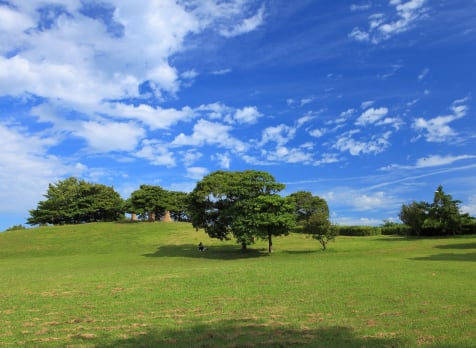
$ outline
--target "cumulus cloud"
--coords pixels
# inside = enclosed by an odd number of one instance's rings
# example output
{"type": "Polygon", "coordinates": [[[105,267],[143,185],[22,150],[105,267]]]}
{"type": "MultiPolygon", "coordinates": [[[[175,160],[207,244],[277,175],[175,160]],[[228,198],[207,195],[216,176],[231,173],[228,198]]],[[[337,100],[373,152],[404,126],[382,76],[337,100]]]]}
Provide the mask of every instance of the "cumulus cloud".
{"type": "Polygon", "coordinates": [[[273,142],[280,146],[285,144],[295,137],[296,132],[296,128],[281,124],[280,125],[267,128],[263,130],[262,134],[262,138],[259,144],[261,147],[269,142],[273,142]]]}
{"type": "Polygon", "coordinates": [[[176,163],[173,153],[167,148],[166,144],[153,140],[144,140],[141,145],[140,150],[135,153],[135,156],[139,158],[147,159],[150,164],[154,165],[170,167],[175,167],[176,163]]]}
{"type": "Polygon", "coordinates": [[[233,116],[234,120],[239,123],[243,123],[252,124],[257,122],[258,118],[259,118],[263,115],[258,111],[259,110],[255,107],[248,106],[241,109],[236,110],[233,116]]]}
{"type": "Polygon", "coordinates": [[[450,126],[451,123],[467,115],[468,107],[465,103],[468,101],[468,97],[463,99],[455,100],[449,109],[453,112],[451,114],[438,116],[430,119],[416,118],[413,124],[414,129],[421,132],[427,142],[444,142],[456,136],[457,132],[450,126]]]}
{"type": "Polygon", "coordinates": [[[86,171],[87,167],[80,163],[68,163],[48,153],[50,148],[58,143],[54,138],[43,138],[5,124],[0,124],[0,145],[2,149],[2,160],[0,164],[0,213],[11,213],[33,209],[39,201],[50,183],[65,175],[80,175],[86,171]]]}
{"type": "Polygon", "coordinates": [[[426,17],[427,10],[425,6],[426,0],[411,0],[403,2],[402,0],[390,0],[389,4],[393,7],[393,14],[390,16],[380,13],[376,13],[370,16],[367,30],[359,27],[354,27],[349,36],[351,38],[358,41],[370,42],[374,44],[377,44],[392,37],[397,34],[405,32],[411,29],[419,21],[426,17]]]}
{"type": "Polygon", "coordinates": [[[244,152],[248,147],[248,145],[230,135],[232,128],[231,126],[205,120],[201,119],[194,125],[192,135],[186,135],[182,132],[172,141],[171,145],[175,147],[180,146],[195,146],[216,145],[219,147],[230,149],[236,152],[244,152]]]}
{"type": "Polygon", "coordinates": [[[381,108],[372,108],[368,109],[360,115],[355,124],[361,126],[362,126],[375,123],[388,114],[388,109],[384,107],[379,107],[381,108]]]}
{"type": "Polygon", "coordinates": [[[374,135],[368,140],[355,139],[355,136],[360,133],[357,129],[353,131],[345,132],[339,137],[333,147],[334,148],[343,152],[348,151],[351,155],[356,156],[363,154],[377,154],[382,152],[387,149],[390,145],[389,139],[392,133],[393,132],[386,132],[380,135],[374,135]]]}
{"type": "Polygon", "coordinates": [[[88,143],[91,149],[97,152],[126,151],[134,150],[142,137],[143,139],[145,131],[136,124],[132,123],[115,123],[109,122],[105,123],[91,122],[83,122],[80,129],[74,133],[85,139],[88,143]]]}

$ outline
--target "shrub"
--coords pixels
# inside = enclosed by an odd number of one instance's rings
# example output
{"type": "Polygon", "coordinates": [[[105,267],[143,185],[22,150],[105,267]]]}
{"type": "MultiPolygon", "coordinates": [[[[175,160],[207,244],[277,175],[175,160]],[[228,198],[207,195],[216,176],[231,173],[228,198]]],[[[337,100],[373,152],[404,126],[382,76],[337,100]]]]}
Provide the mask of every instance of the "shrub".
{"type": "Polygon", "coordinates": [[[403,224],[393,224],[391,225],[387,225],[381,226],[381,234],[384,235],[395,235],[406,236],[411,234],[411,227],[407,225],[403,224]]]}
{"type": "Polygon", "coordinates": [[[15,225],[10,227],[5,230],[6,231],[24,230],[26,229],[26,227],[20,224],[19,225],[15,225]]]}
{"type": "Polygon", "coordinates": [[[380,235],[382,230],[378,227],[370,226],[337,226],[338,230],[338,235],[347,236],[369,236],[380,235]]]}

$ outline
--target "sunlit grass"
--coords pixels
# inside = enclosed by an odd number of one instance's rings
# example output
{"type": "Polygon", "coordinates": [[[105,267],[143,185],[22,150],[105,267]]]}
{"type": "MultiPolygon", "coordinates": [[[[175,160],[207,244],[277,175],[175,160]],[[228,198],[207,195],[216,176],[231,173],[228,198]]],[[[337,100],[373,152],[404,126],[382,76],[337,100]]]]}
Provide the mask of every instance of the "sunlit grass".
{"type": "Polygon", "coordinates": [[[270,257],[266,252],[266,242],[259,242],[244,254],[233,241],[223,242],[209,239],[202,231],[195,232],[188,223],[118,224],[109,223],[44,228],[0,233],[0,346],[57,347],[320,347],[415,347],[472,347],[475,341],[476,237],[428,239],[406,239],[399,237],[338,237],[324,253],[317,242],[302,235],[275,238],[275,251],[270,257]],[[197,245],[201,240],[209,248],[207,252],[198,252],[197,245]]]}

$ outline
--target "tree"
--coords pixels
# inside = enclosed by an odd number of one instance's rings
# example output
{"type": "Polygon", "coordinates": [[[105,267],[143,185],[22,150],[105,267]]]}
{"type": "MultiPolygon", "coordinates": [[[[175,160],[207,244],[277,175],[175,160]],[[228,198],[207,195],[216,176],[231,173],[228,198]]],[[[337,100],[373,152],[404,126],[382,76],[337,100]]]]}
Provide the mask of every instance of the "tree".
{"type": "Polygon", "coordinates": [[[454,200],[451,195],[445,193],[441,184],[435,192],[432,203],[420,202],[413,202],[408,205],[403,204],[399,215],[400,219],[411,228],[412,233],[418,235],[436,235],[457,234],[462,232],[463,226],[471,221],[469,215],[461,213],[459,207],[460,201],[454,200]]]}
{"type": "Polygon", "coordinates": [[[39,202],[36,209],[30,211],[30,216],[26,222],[31,225],[42,224],[73,224],[97,221],[114,221],[123,216],[123,201],[119,194],[111,187],[100,184],[89,183],[83,180],[79,180],[73,176],[64,180],[61,180],[54,184],[49,184],[47,192],[44,196],[47,199],[39,202]]]}
{"type": "Polygon", "coordinates": [[[428,214],[428,203],[424,202],[417,202],[413,201],[413,202],[407,205],[403,204],[401,208],[399,215],[400,220],[411,228],[412,233],[418,236],[421,234],[421,231],[428,214]]]}
{"type": "Polygon", "coordinates": [[[309,219],[310,216],[316,213],[321,213],[325,215],[329,215],[329,209],[326,201],[318,196],[313,196],[311,192],[303,191],[300,191],[290,194],[290,198],[294,204],[294,208],[296,219],[298,224],[302,224],[309,219]]]}
{"type": "Polygon", "coordinates": [[[169,204],[167,192],[159,186],[147,185],[141,185],[140,188],[132,193],[128,202],[130,212],[138,214],[144,219],[147,219],[152,222],[157,218],[163,215],[169,204]]]}
{"type": "Polygon", "coordinates": [[[314,213],[304,222],[303,231],[308,234],[312,235],[312,239],[313,238],[319,241],[322,246],[323,250],[326,250],[328,242],[334,240],[337,235],[337,228],[333,225],[331,223],[329,219],[329,215],[322,211],[319,211],[314,213]]]}
{"type": "Polygon", "coordinates": [[[272,236],[287,235],[294,226],[295,222],[293,211],[294,206],[288,198],[284,198],[276,194],[269,195],[261,195],[236,202],[234,212],[235,217],[232,222],[231,228],[238,237],[239,242],[243,243],[253,239],[254,236],[268,241],[268,252],[272,253],[272,236]]]}
{"type": "Polygon", "coordinates": [[[184,192],[174,191],[167,191],[168,199],[167,198],[168,204],[167,208],[170,212],[170,214],[174,221],[190,221],[188,210],[188,194],[184,192]]]}
{"type": "Polygon", "coordinates": [[[429,208],[429,212],[427,218],[423,224],[423,228],[434,229],[444,235],[449,233],[454,235],[460,232],[462,227],[462,217],[459,210],[459,204],[462,202],[458,200],[453,200],[451,195],[445,194],[441,185],[435,190],[433,202],[429,208]]]}
{"type": "Polygon", "coordinates": [[[210,237],[222,240],[230,239],[232,235],[242,245],[242,249],[253,243],[256,237],[260,238],[267,237],[272,246],[272,235],[284,234],[291,229],[293,223],[288,220],[291,207],[289,202],[276,194],[286,186],[275,181],[274,177],[266,172],[249,170],[241,172],[216,171],[203,178],[196,186],[189,196],[189,208],[192,224],[197,229],[202,227],[210,237]]]}

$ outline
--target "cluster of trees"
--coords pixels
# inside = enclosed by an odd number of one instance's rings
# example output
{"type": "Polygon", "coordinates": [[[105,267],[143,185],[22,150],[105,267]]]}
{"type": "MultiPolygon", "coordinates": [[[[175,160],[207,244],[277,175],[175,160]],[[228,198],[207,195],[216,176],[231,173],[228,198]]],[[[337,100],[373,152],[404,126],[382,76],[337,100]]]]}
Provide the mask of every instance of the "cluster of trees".
{"type": "MultiPolygon", "coordinates": [[[[233,171],[217,171],[206,176],[199,182],[191,193],[168,191],[159,186],[141,185],[127,200],[123,200],[113,187],[88,182],[72,177],[49,185],[44,201],[39,202],[37,208],[31,211],[27,223],[32,225],[53,224],[72,224],[102,221],[116,221],[124,218],[124,214],[128,213],[142,220],[153,221],[169,216],[176,221],[190,221],[196,229],[202,228],[210,237],[225,240],[233,238],[245,249],[257,239],[268,240],[268,252],[272,251],[273,237],[287,234],[292,231],[302,232],[310,235],[321,243],[325,251],[328,242],[334,239],[340,230],[330,222],[328,205],[325,200],[306,191],[295,192],[286,197],[278,194],[285,188],[284,184],[278,183],[272,175],[263,171],[248,170],[243,172],[233,171]]],[[[402,206],[399,216],[405,227],[414,235],[443,235],[460,233],[469,226],[474,230],[476,220],[467,214],[461,214],[459,207],[460,201],[454,199],[439,186],[435,193],[433,203],[415,202],[402,206]]]]}
{"type": "Polygon", "coordinates": [[[463,233],[464,229],[475,225],[475,219],[466,213],[461,213],[459,205],[461,201],[453,199],[451,195],[445,193],[441,184],[434,193],[434,198],[432,203],[422,201],[418,202],[414,201],[409,204],[403,204],[399,216],[400,220],[409,227],[410,235],[423,236],[453,235],[463,233]]]}
{"type": "Polygon", "coordinates": [[[190,194],[166,190],[158,186],[142,185],[125,201],[112,187],[91,183],[72,177],[50,185],[45,196],[46,200],[40,201],[36,209],[30,211],[30,217],[26,223],[33,225],[52,224],[72,224],[101,221],[116,221],[124,218],[126,212],[143,220],[154,221],[162,218],[168,213],[174,221],[190,221],[196,229],[203,228],[210,237],[224,240],[234,237],[244,250],[257,239],[266,239],[271,253],[273,236],[285,235],[297,228],[311,235],[320,242],[325,250],[328,241],[334,239],[335,231],[329,220],[329,210],[325,200],[308,192],[300,191],[284,197],[279,194],[286,186],[275,181],[274,177],[267,172],[250,170],[241,172],[218,171],[204,177],[190,194]]]}

